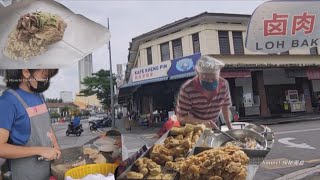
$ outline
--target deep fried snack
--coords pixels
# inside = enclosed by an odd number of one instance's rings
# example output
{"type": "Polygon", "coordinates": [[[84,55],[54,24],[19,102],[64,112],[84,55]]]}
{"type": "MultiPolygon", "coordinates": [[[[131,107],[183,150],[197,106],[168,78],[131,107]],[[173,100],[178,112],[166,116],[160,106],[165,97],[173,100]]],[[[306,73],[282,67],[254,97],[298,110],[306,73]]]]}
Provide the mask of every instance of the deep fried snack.
{"type": "Polygon", "coordinates": [[[150,174],[153,175],[157,175],[161,173],[161,169],[159,166],[158,168],[154,168],[150,169],[150,174]]]}
{"type": "Polygon", "coordinates": [[[173,180],[175,178],[175,174],[163,174],[162,176],[162,180],[173,180]]]}
{"type": "Polygon", "coordinates": [[[128,179],[143,179],[144,175],[142,173],[132,172],[134,171],[129,171],[129,173],[128,171],[126,175],[128,179]]]}
{"type": "Polygon", "coordinates": [[[190,124],[186,124],[184,128],[184,132],[187,133],[193,132],[195,127],[195,125],[190,124]]]}
{"type": "Polygon", "coordinates": [[[183,135],[179,135],[174,138],[177,140],[183,140],[184,136],[183,138],[183,135]]]}
{"type": "Polygon", "coordinates": [[[173,135],[177,135],[184,134],[184,128],[182,127],[172,127],[170,131],[170,134],[173,135]]]}
{"type": "Polygon", "coordinates": [[[156,180],[161,180],[162,178],[162,174],[157,174],[159,175],[151,175],[147,177],[147,179],[156,180]]]}

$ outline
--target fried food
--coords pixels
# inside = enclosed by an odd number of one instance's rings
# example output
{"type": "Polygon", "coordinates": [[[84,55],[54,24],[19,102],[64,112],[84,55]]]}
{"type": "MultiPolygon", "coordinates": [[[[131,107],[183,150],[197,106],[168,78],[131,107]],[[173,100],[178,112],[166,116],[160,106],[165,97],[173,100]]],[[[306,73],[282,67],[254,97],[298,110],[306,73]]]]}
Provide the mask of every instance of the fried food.
{"type": "Polygon", "coordinates": [[[161,173],[161,167],[157,167],[159,168],[154,168],[150,169],[150,174],[153,175],[157,175],[161,173]]]}
{"type": "Polygon", "coordinates": [[[156,175],[151,175],[147,177],[147,179],[156,180],[161,180],[162,179],[162,175],[160,174],[156,175]]]}
{"type": "Polygon", "coordinates": [[[132,172],[134,171],[129,171],[129,173],[128,171],[126,175],[128,179],[143,179],[144,175],[142,173],[132,172]]]}
{"type": "Polygon", "coordinates": [[[254,139],[246,137],[244,140],[244,143],[240,144],[240,143],[235,141],[231,141],[226,143],[226,146],[231,145],[238,146],[242,148],[249,149],[260,149],[262,146],[254,139]]]}
{"type": "Polygon", "coordinates": [[[183,135],[185,131],[184,132],[184,127],[172,127],[170,131],[170,134],[173,135],[183,135]]]}
{"type": "Polygon", "coordinates": [[[162,180],[173,180],[175,178],[175,174],[163,174],[162,176],[162,180]]]}
{"type": "Polygon", "coordinates": [[[107,161],[105,157],[101,154],[98,154],[95,159],[94,162],[96,164],[105,164],[107,161]]]}
{"type": "Polygon", "coordinates": [[[238,180],[245,180],[247,175],[247,166],[249,162],[249,159],[243,151],[239,147],[233,146],[225,146],[227,147],[216,148],[208,150],[193,156],[188,157],[184,160],[176,162],[167,162],[165,167],[179,172],[182,179],[206,179],[219,180],[223,179],[238,180]]]}
{"type": "Polygon", "coordinates": [[[32,56],[36,56],[41,54],[47,50],[48,46],[59,41],[63,38],[65,30],[68,27],[64,20],[60,17],[56,15],[49,13],[39,11],[41,12],[34,12],[21,16],[16,26],[9,35],[9,37],[5,48],[3,52],[5,56],[11,59],[15,60],[20,59],[27,60],[32,56]]]}
{"type": "Polygon", "coordinates": [[[187,133],[193,132],[195,127],[195,125],[190,124],[186,124],[184,128],[184,132],[187,133]]]}

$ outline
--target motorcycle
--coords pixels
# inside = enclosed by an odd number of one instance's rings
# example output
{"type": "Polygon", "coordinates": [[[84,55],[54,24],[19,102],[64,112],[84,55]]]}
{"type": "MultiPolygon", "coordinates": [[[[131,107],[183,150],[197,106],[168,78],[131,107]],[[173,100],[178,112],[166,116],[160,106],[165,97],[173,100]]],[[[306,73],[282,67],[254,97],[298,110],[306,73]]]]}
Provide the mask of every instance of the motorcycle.
{"type": "Polygon", "coordinates": [[[91,131],[94,131],[98,129],[99,128],[111,127],[112,125],[112,119],[110,118],[105,118],[101,120],[91,121],[89,123],[89,127],[91,131]]]}
{"type": "Polygon", "coordinates": [[[69,136],[71,134],[75,134],[76,136],[80,136],[83,131],[84,131],[82,125],[82,124],[77,125],[79,126],[74,127],[74,125],[72,121],[70,124],[69,122],[68,128],[66,132],[66,136],[69,136]]]}

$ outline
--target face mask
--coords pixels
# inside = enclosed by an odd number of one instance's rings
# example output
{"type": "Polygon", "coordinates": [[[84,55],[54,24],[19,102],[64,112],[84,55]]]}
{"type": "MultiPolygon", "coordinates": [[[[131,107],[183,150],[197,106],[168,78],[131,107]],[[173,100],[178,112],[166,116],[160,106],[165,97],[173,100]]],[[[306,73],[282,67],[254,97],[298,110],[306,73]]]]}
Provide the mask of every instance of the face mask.
{"type": "Polygon", "coordinates": [[[200,82],[202,87],[206,90],[209,91],[213,91],[217,89],[218,85],[218,81],[216,81],[210,82],[201,80],[200,82]]]}
{"type": "Polygon", "coordinates": [[[30,88],[29,86],[29,88],[30,90],[36,93],[42,93],[48,89],[50,85],[50,79],[49,79],[45,81],[39,81],[37,80],[31,75],[34,80],[36,80],[37,84],[37,88],[34,88],[30,83],[29,81],[30,88]]]}

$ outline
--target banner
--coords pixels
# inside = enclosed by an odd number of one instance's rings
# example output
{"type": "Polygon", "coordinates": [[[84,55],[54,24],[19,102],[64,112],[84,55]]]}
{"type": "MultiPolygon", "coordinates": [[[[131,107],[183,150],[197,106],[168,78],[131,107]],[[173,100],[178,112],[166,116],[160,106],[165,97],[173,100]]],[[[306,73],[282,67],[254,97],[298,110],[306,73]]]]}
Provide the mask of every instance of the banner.
{"type": "Polygon", "coordinates": [[[172,60],[172,64],[170,70],[169,68],[168,76],[173,76],[187,73],[194,72],[194,68],[198,59],[200,58],[201,54],[202,53],[198,53],[196,54],[195,54],[172,60]]]}
{"type": "Polygon", "coordinates": [[[294,48],[309,48],[317,46],[320,44],[319,38],[320,34],[320,1],[308,0],[299,1],[291,0],[280,0],[278,1],[270,1],[263,4],[255,10],[252,16],[248,27],[246,41],[246,48],[253,52],[276,53],[284,52],[294,48]]]}

